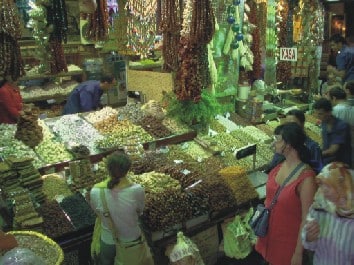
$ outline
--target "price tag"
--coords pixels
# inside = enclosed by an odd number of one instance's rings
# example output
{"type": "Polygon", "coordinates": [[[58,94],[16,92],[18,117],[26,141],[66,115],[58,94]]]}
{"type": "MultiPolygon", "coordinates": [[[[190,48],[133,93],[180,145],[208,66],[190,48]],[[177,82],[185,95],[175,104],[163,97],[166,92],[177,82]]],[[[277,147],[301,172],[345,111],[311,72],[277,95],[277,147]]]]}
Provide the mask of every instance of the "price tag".
{"type": "Polygon", "coordinates": [[[58,203],[61,203],[65,197],[66,196],[61,195],[57,195],[56,194],[55,199],[58,203]]]}
{"type": "Polygon", "coordinates": [[[192,172],[187,169],[184,169],[180,172],[184,174],[185,175],[187,175],[192,172]]]}
{"type": "Polygon", "coordinates": [[[56,103],[56,100],[54,99],[48,99],[47,102],[48,104],[52,104],[56,103]]]}

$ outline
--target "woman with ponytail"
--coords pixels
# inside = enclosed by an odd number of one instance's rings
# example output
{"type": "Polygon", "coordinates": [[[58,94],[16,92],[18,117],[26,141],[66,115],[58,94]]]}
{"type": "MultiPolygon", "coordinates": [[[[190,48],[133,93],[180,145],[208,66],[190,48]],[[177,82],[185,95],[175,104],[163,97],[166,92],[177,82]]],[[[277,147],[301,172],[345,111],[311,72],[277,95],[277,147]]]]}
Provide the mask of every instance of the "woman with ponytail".
{"type": "Polygon", "coordinates": [[[104,265],[146,265],[153,264],[151,254],[139,225],[139,216],[143,213],[145,198],[145,193],[143,187],[138,184],[130,182],[127,176],[131,166],[131,160],[124,152],[116,152],[107,157],[106,165],[109,176],[107,180],[97,184],[91,189],[89,198],[91,207],[96,213],[98,217],[96,221],[95,230],[91,247],[91,253],[97,264],[104,265]]]}
{"type": "Polygon", "coordinates": [[[310,160],[310,155],[308,150],[304,144],[306,136],[302,128],[296,122],[291,122],[280,125],[275,129],[273,145],[275,152],[284,156],[285,160],[270,171],[266,187],[266,193],[265,206],[269,207],[272,200],[277,190],[294,170],[294,169],[299,168],[286,183],[284,187],[281,191],[274,206],[271,211],[269,222],[268,232],[266,236],[257,240],[256,249],[270,265],[303,265],[303,249],[300,232],[306,220],[306,216],[313,199],[317,187],[315,181],[315,173],[307,164],[310,160]]]}

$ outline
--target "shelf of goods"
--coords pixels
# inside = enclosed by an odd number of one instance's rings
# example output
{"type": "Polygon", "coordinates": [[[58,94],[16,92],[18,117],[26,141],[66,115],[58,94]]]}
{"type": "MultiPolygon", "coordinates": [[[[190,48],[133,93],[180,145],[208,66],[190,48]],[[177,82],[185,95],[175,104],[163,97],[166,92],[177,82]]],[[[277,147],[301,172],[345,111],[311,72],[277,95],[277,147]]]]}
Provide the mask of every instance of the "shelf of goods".
{"type": "Polygon", "coordinates": [[[61,102],[65,101],[67,97],[73,89],[77,86],[78,82],[72,79],[75,76],[80,76],[81,80],[84,73],[83,70],[75,70],[56,74],[30,74],[20,78],[19,79],[20,84],[24,84],[21,87],[20,85],[22,98],[24,103],[32,103],[40,101],[47,101],[48,103],[55,102],[61,102]],[[48,82],[48,80],[51,80],[56,78],[57,82],[48,82]]]}
{"type": "MultiPolygon", "coordinates": [[[[99,111],[39,121],[39,125],[43,128],[43,141],[34,149],[40,161],[48,160],[53,162],[37,166],[34,159],[14,159],[8,151],[0,165],[0,184],[4,197],[12,198],[11,201],[18,201],[21,206],[12,211],[0,210],[8,214],[7,220],[18,229],[38,229],[56,241],[66,252],[79,249],[83,259],[88,259],[87,255],[95,220],[95,216],[81,192],[108,176],[102,159],[109,153],[121,148],[131,155],[133,162],[129,178],[145,187],[146,194],[146,205],[141,221],[148,240],[154,251],[159,251],[175,239],[176,232],[181,230],[187,235],[193,235],[218,224],[223,220],[259,201],[259,195],[255,188],[260,185],[259,181],[250,180],[250,174],[253,170],[253,156],[236,161],[234,151],[253,143],[257,143],[256,168],[260,167],[269,161],[273,154],[268,145],[270,137],[271,125],[256,126],[238,126],[225,122],[212,124],[211,129],[215,130],[215,135],[197,135],[165,116],[163,120],[155,119],[143,112],[139,103],[116,109],[107,107],[99,111]],[[73,142],[86,146],[92,154],[86,157],[75,158],[72,146],[73,142]],[[63,155],[61,162],[55,159],[65,150],[67,157],[63,155]],[[64,174],[48,173],[64,170],[64,174]],[[270,129],[267,134],[263,127],[270,129]],[[92,163],[96,163],[92,172],[92,163]],[[98,145],[86,143],[100,143],[98,145]],[[49,149],[54,146],[54,150],[49,149]]],[[[2,143],[14,141],[16,126],[2,126],[6,140],[2,139],[2,143]]],[[[87,150],[83,148],[83,154],[87,155],[87,150]]]]}

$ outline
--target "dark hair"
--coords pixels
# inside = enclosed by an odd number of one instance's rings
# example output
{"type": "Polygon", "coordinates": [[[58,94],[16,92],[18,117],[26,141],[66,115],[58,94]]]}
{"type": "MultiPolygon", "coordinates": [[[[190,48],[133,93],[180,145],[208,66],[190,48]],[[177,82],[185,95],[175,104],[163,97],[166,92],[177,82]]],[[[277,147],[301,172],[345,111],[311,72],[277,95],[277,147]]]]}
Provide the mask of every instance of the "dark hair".
{"type": "Polygon", "coordinates": [[[331,36],[329,40],[330,42],[339,43],[346,44],[346,40],[345,39],[342,35],[338,34],[335,34],[331,36]]]}
{"type": "Polygon", "coordinates": [[[113,75],[109,74],[103,74],[100,79],[100,82],[105,83],[103,82],[112,83],[115,78],[113,75]]]}
{"type": "Polygon", "coordinates": [[[349,90],[349,94],[353,96],[354,94],[354,80],[350,81],[348,81],[345,86],[345,89],[349,90]]]}
{"type": "Polygon", "coordinates": [[[336,86],[332,87],[329,91],[329,95],[331,99],[334,97],[337,99],[346,99],[346,94],[344,90],[338,85],[339,86],[336,86]]]}
{"type": "Polygon", "coordinates": [[[297,123],[293,122],[288,122],[290,123],[285,123],[280,125],[275,128],[274,133],[276,135],[281,135],[283,140],[288,144],[292,146],[297,152],[301,161],[305,163],[309,163],[310,161],[310,152],[306,146],[305,147],[305,142],[306,136],[304,130],[297,123]]]}
{"type": "Polygon", "coordinates": [[[107,186],[110,190],[111,189],[117,184],[118,184],[121,178],[125,177],[130,169],[132,163],[128,155],[127,155],[123,152],[119,152],[117,151],[108,156],[106,162],[106,166],[109,174],[111,178],[108,183],[107,186]]]}
{"type": "Polygon", "coordinates": [[[328,111],[332,111],[332,105],[330,101],[328,99],[324,98],[321,98],[317,100],[313,105],[313,109],[318,110],[323,109],[321,110],[328,111]]]}
{"type": "Polygon", "coordinates": [[[5,78],[4,80],[0,80],[0,88],[4,85],[5,85],[7,81],[5,78]]]}
{"type": "Polygon", "coordinates": [[[298,119],[301,124],[304,124],[305,122],[305,115],[303,111],[296,109],[292,109],[287,112],[286,116],[291,115],[295,116],[296,118],[297,119],[298,119]]]}

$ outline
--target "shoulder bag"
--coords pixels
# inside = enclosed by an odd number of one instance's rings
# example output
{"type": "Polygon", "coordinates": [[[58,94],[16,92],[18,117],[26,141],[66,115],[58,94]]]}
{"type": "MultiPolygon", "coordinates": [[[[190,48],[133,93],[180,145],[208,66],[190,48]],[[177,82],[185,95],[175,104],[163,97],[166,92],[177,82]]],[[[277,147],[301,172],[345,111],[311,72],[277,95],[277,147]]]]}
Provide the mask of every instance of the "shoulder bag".
{"type": "Polygon", "coordinates": [[[303,161],[299,164],[295,168],[284,181],[280,187],[279,187],[274,196],[269,207],[268,208],[263,204],[258,204],[255,212],[253,216],[250,220],[249,224],[256,236],[261,237],[265,237],[267,233],[268,229],[270,213],[274,206],[281,191],[285,186],[289,180],[293,177],[298,170],[304,166],[304,165],[303,161]]]}

